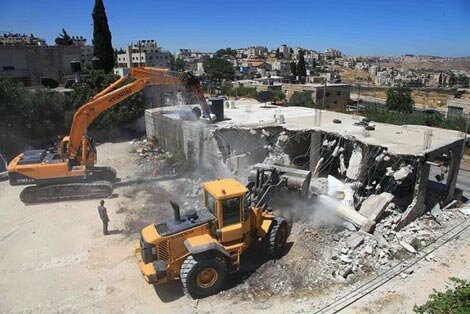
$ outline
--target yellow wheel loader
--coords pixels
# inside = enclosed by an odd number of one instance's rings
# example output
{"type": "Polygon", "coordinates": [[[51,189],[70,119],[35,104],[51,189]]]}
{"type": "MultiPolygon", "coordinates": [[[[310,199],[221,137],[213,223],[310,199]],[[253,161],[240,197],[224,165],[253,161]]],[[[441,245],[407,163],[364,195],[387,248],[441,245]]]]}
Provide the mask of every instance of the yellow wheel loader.
{"type": "Polygon", "coordinates": [[[310,183],[311,173],[307,171],[262,164],[257,164],[250,173],[247,187],[234,179],[218,179],[203,184],[203,209],[196,211],[187,211],[185,215],[181,215],[178,204],[171,202],[174,212],[174,218],[145,227],[142,231],[140,240],[135,243],[135,255],[144,278],[148,283],[156,285],[165,283],[178,278],[187,292],[194,298],[202,298],[217,293],[223,288],[228,274],[239,270],[241,254],[256,242],[260,241],[266,253],[275,258],[279,258],[285,251],[289,228],[287,221],[274,215],[269,203],[279,189],[290,189],[306,197],[310,183]]]}

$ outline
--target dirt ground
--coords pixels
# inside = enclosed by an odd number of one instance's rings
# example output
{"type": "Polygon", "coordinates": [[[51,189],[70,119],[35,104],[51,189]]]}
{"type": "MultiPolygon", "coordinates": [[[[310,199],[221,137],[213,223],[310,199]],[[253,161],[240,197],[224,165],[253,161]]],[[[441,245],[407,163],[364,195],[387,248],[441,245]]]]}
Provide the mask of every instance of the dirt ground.
{"type": "MultiPolygon", "coordinates": [[[[103,236],[97,210],[98,200],[75,201],[24,206],[19,199],[20,187],[11,187],[8,182],[0,182],[0,289],[0,313],[175,313],[217,313],[258,312],[271,313],[312,312],[346,292],[350,287],[333,286],[312,291],[308,294],[270,297],[262,300],[253,300],[243,294],[231,294],[230,290],[242,284],[247,278],[238,278],[221,294],[197,301],[185,296],[179,282],[155,288],[143,280],[133,256],[133,245],[138,236],[134,231],[150,220],[157,220],[171,216],[167,198],[175,198],[187,207],[197,204],[198,191],[191,191],[195,178],[183,178],[175,180],[165,180],[157,175],[147,180],[142,180],[141,173],[151,171],[137,164],[137,155],[129,153],[132,148],[128,142],[103,144],[98,147],[99,164],[115,167],[122,181],[115,190],[116,196],[106,200],[110,222],[111,235],[103,236]],[[155,214],[155,207],[161,209],[161,214],[155,214]]],[[[450,275],[470,280],[470,248],[467,231],[459,239],[435,252],[433,260],[421,262],[415,266],[414,273],[405,278],[396,278],[344,311],[353,313],[390,312],[409,313],[415,303],[422,304],[434,288],[441,289],[450,275]]],[[[291,241],[293,245],[291,252],[295,251],[295,236],[291,241]]],[[[313,260],[308,267],[316,267],[313,260]]],[[[267,275],[276,276],[275,272],[267,275]]]]}

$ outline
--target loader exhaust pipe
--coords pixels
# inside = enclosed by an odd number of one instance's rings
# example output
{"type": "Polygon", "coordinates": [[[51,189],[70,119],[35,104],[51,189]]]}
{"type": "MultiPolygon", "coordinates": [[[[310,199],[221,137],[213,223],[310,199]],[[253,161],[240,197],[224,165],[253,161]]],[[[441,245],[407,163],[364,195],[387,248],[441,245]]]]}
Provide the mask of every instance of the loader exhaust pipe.
{"type": "Polygon", "coordinates": [[[170,203],[173,209],[174,213],[174,219],[176,224],[179,224],[181,222],[180,211],[179,205],[170,200],[170,203]]]}

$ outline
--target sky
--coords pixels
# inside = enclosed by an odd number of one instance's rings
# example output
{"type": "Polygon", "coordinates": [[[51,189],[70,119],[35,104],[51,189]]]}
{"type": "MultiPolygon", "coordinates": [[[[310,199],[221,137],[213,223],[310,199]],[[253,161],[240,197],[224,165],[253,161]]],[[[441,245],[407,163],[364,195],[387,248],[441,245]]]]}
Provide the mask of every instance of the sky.
{"type": "MultiPolygon", "coordinates": [[[[434,55],[455,57],[470,56],[470,0],[348,0],[325,1],[235,0],[228,1],[218,0],[180,0],[176,1],[140,0],[130,1],[104,0],[114,48],[124,47],[140,39],[155,39],[164,50],[176,51],[181,48],[203,51],[215,51],[220,48],[236,48],[260,45],[275,49],[282,44],[322,51],[328,48],[336,48],[348,55],[358,55],[383,56],[408,54],[434,55]]],[[[91,13],[94,5],[94,0],[71,1],[67,0],[0,0],[0,32],[32,33],[38,37],[45,38],[48,44],[54,44],[54,40],[63,27],[71,35],[80,35],[86,37],[91,45],[93,29],[91,13]]]]}

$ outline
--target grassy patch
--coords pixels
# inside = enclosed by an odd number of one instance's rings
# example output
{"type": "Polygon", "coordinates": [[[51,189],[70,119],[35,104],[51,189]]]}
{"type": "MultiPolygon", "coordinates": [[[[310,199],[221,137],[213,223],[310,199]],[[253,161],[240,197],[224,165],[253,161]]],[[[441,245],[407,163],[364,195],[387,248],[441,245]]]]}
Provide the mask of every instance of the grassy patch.
{"type": "Polygon", "coordinates": [[[401,248],[392,254],[392,258],[398,260],[403,260],[409,257],[410,255],[410,253],[403,248],[401,248]]]}
{"type": "Polygon", "coordinates": [[[418,251],[423,247],[420,240],[419,239],[415,237],[416,238],[413,238],[410,244],[414,249],[418,251]]]}

